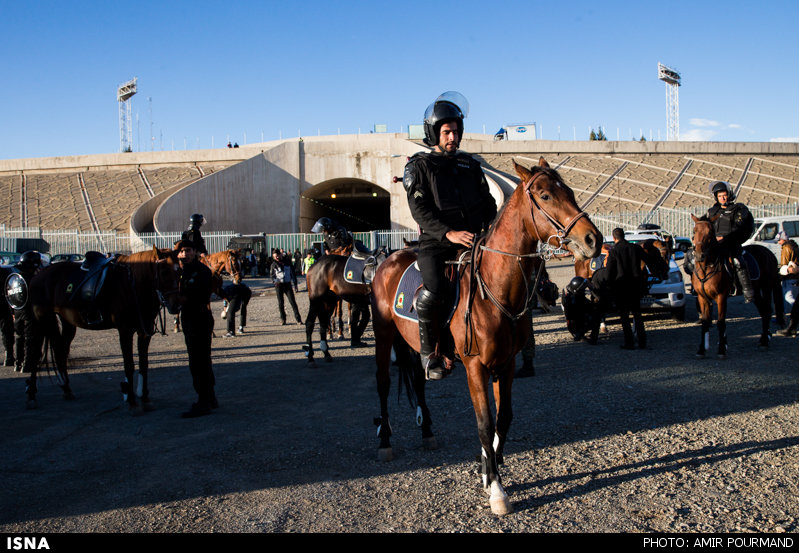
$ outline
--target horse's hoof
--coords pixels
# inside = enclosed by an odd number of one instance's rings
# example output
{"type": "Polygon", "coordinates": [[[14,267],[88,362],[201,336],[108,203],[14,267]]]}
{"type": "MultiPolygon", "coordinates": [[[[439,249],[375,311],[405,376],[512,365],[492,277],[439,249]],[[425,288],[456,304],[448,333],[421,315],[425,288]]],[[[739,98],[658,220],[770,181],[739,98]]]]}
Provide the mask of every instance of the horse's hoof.
{"type": "Polygon", "coordinates": [[[341,335],[337,337],[337,340],[342,341],[346,340],[345,336],[341,335]]]}
{"type": "Polygon", "coordinates": [[[333,360],[332,356],[328,355],[324,355],[326,356],[324,358],[327,363],[333,362],[333,360]]]}
{"type": "Polygon", "coordinates": [[[385,448],[378,448],[378,460],[387,462],[393,460],[393,451],[391,447],[385,448]]]}
{"type": "Polygon", "coordinates": [[[307,367],[312,368],[316,368],[317,366],[315,360],[311,359],[309,359],[307,363],[307,367]]]}
{"type": "Polygon", "coordinates": [[[727,359],[727,355],[725,354],[717,354],[717,358],[721,360],[723,360],[727,359]]]}
{"type": "Polygon", "coordinates": [[[76,400],[76,397],[72,391],[64,391],[63,396],[64,400],[71,401],[76,400]]]}
{"type": "Polygon", "coordinates": [[[128,404],[128,411],[131,416],[139,416],[143,414],[144,412],[142,406],[138,405],[139,404],[133,405],[128,404]]]}
{"type": "Polygon", "coordinates": [[[695,358],[699,359],[703,359],[705,358],[705,354],[703,353],[697,353],[696,355],[695,353],[695,358]]]}
{"type": "Polygon", "coordinates": [[[35,399],[28,399],[26,402],[26,409],[33,410],[31,409],[36,409],[38,406],[37,400],[35,399]]]}
{"type": "Polygon", "coordinates": [[[493,514],[503,516],[513,513],[513,509],[510,501],[507,495],[504,495],[496,497],[492,497],[488,500],[493,514]]]}
{"type": "Polygon", "coordinates": [[[423,446],[425,450],[435,450],[439,449],[439,444],[438,446],[437,440],[435,436],[430,436],[432,437],[423,438],[423,446]]]}

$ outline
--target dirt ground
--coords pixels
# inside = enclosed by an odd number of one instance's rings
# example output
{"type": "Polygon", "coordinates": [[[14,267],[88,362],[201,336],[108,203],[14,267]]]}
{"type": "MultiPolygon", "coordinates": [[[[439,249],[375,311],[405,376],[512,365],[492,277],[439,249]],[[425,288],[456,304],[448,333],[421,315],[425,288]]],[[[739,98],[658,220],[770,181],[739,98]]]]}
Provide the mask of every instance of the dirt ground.
{"type": "MultiPolygon", "coordinates": [[[[729,359],[694,358],[700,335],[691,301],[686,323],[661,316],[647,317],[650,350],[622,351],[619,325],[612,325],[597,346],[574,342],[566,331],[562,311],[535,312],[537,376],[514,382],[514,417],[501,474],[515,512],[502,518],[492,514],[478,479],[476,457],[480,448],[463,370],[426,387],[440,449],[425,451],[412,409],[392,382],[393,462],[378,462],[375,417],[379,412],[372,347],[351,349],[348,341],[331,343],[335,361],[308,368],[301,350],[305,327],[280,324],[274,294],[263,279],[250,279],[254,293],[245,335],[222,339],[221,302],[213,303],[218,325],[212,352],[220,406],[211,416],[185,420],[179,416],[194,400],[182,334],[154,336],[151,349],[151,392],[156,410],[134,418],[120,402],[121,358],[115,332],[79,331],[74,343],[71,374],[76,401],[64,401],[53,375],[41,377],[38,409],[25,410],[24,376],[8,368],[0,369],[0,421],[3,431],[0,465],[0,532],[174,532],[565,532],[796,532],[799,515],[799,340],[775,336],[768,352],[757,351],[757,313],[739,298],[731,300],[729,359]]],[[[550,270],[560,288],[569,280],[568,266],[550,270]]],[[[297,296],[303,316],[308,310],[304,292],[297,296]]],[[[371,326],[364,339],[373,346],[371,326]]]]}

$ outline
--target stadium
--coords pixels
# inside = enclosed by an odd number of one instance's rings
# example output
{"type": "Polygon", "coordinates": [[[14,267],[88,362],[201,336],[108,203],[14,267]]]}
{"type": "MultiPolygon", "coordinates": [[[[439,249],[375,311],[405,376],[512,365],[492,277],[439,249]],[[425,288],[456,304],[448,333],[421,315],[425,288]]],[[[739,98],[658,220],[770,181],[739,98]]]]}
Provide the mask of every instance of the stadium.
{"type": "MultiPolygon", "coordinates": [[[[136,251],[153,245],[166,246],[185,228],[191,213],[203,213],[208,223],[202,228],[214,250],[224,249],[232,235],[267,236],[266,247],[308,245],[315,237],[308,235],[313,222],[323,215],[337,220],[373,247],[376,240],[397,247],[401,236],[412,236],[416,233],[400,178],[408,157],[427,148],[410,133],[372,133],[355,135],[299,137],[237,147],[202,150],[139,152],[9,160],[0,160],[0,186],[8,199],[0,214],[0,240],[43,238],[49,245],[51,254],[87,251],[136,251]]],[[[613,226],[633,228],[642,223],[656,223],[676,234],[686,235],[690,230],[690,212],[703,213],[712,202],[707,185],[715,179],[731,182],[738,198],[758,216],[796,214],[799,197],[799,144],[778,142],[592,141],[496,140],[494,135],[466,134],[461,148],[480,159],[493,194],[500,204],[517,183],[511,160],[530,166],[543,156],[574,190],[578,201],[606,235],[613,226]]]]}

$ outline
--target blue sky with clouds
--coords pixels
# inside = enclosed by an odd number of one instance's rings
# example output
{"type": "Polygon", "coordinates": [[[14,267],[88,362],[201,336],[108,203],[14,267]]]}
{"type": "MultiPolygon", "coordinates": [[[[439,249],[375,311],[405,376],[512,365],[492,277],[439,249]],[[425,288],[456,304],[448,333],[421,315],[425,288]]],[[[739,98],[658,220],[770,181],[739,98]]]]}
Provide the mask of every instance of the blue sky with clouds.
{"type": "Polygon", "coordinates": [[[680,137],[684,140],[756,141],[799,140],[799,115],[795,106],[799,79],[794,68],[799,48],[796,38],[799,5],[796,1],[734,2],[582,2],[370,1],[152,2],[16,2],[0,0],[0,76],[0,159],[117,152],[120,148],[117,85],[137,76],[139,93],[132,100],[133,149],[141,151],[222,147],[230,140],[240,144],[304,135],[368,132],[381,123],[392,132],[406,131],[409,124],[419,124],[426,105],[444,90],[460,90],[472,103],[466,131],[493,133],[505,124],[536,122],[543,139],[586,140],[590,129],[602,126],[609,139],[666,139],[666,88],[657,78],[658,61],[681,72],[683,84],[679,91],[680,137]]]}

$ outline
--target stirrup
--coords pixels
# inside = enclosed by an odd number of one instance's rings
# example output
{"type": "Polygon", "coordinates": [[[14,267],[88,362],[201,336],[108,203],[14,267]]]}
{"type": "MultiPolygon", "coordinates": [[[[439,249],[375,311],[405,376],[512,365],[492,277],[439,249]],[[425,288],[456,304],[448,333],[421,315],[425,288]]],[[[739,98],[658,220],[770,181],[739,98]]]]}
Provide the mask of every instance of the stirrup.
{"type": "Polygon", "coordinates": [[[440,357],[436,356],[435,354],[431,354],[424,362],[425,380],[442,380],[452,372],[445,367],[440,357]]]}

